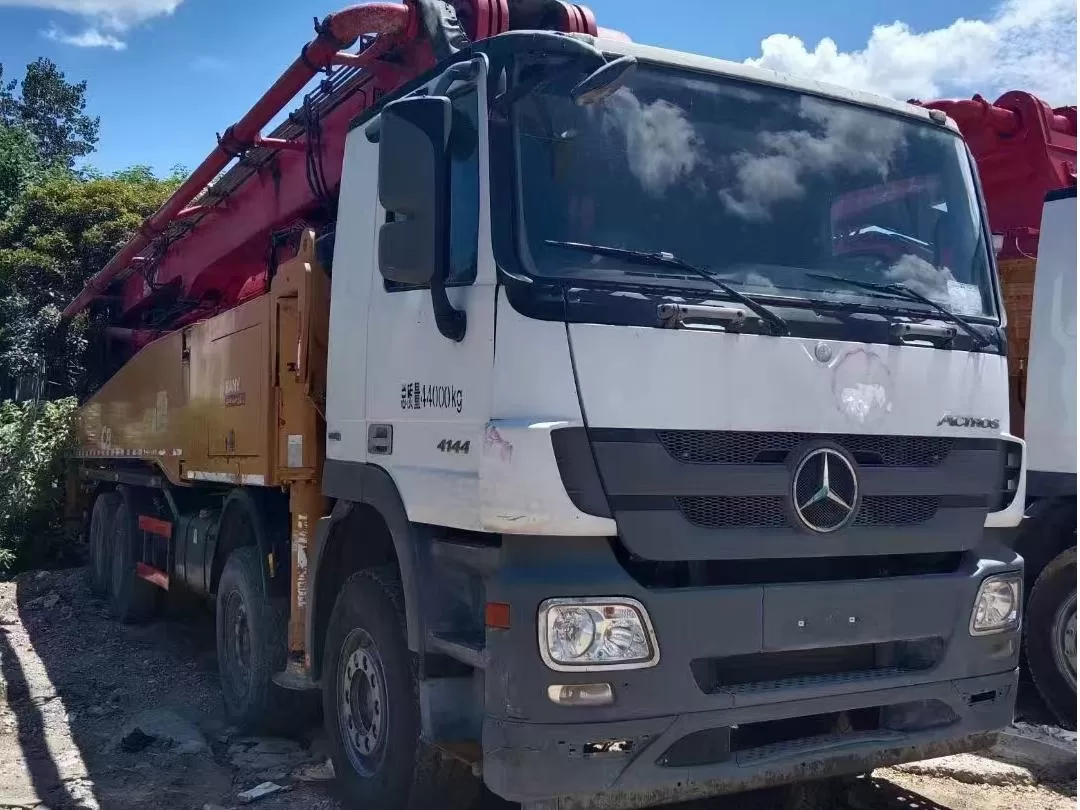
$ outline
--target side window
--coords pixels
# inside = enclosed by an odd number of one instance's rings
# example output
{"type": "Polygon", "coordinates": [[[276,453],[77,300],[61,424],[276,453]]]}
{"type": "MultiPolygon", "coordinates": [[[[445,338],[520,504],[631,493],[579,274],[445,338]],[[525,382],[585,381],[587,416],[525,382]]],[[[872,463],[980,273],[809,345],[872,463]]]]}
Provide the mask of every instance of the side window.
{"type": "MultiPolygon", "coordinates": [[[[476,277],[479,230],[479,137],[477,92],[473,90],[452,99],[453,119],[453,132],[450,147],[451,164],[450,168],[449,259],[447,286],[465,286],[474,282],[476,277]]],[[[384,281],[384,288],[391,292],[413,289],[424,289],[427,285],[408,285],[384,281]]]]}
{"type": "Polygon", "coordinates": [[[476,279],[479,219],[479,140],[477,95],[475,91],[460,96],[453,101],[454,126],[451,145],[451,172],[450,234],[448,284],[470,284],[476,279]]]}

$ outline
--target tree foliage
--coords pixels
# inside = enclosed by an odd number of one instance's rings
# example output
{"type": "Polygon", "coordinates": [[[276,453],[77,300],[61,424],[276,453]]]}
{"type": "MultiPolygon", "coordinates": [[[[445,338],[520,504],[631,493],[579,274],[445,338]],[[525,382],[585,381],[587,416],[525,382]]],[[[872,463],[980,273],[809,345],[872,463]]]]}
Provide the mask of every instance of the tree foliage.
{"type": "Polygon", "coordinates": [[[65,172],[53,172],[23,191],[0,222],[0,367],[13,376],[31,372],[44,360],[51,394],[76,393],[81,370],[82,322],[61,324],[60,312],[94,274],[100,270],[150,213],[157,209],[175,188],[178,178],[157,179],[147,167],[136,167],[106,177],[89,171],[82,176],[65,172]]]}
{"type": "Polygon", "coordinates": [[[28,131],[22,128],[0,125],[0,218],[4,215],[11,205],[30,184],[42,176],[43,167],[38,154],[36,140],[28,131]]]}
{"type": "Polygon", "coordinates": [[[87,323],[83,315],[67,323],[59,317],[64,307],[178,185],[184,173],[178,166],[168,178],[158,179],[148,167],[137,166],[108,175],[76,163],[92,154],[98,139],[99,120],[85,114],[86,82],[70,83],[52,61],[39,59],[27,66],[22,80],[5,80],[0,64],[0,577],[29,565],[47,564],[71,556],[75,546],[64,533],[62,471],[71,440],[77,394],[82,392],[87,323]],[[27,378],[39,379],[43,369],[46,385],[36,391],[50,401],[23,403],[5,402],[27,378]]]}
{"type": "Polygon", "coordinates": [[[64,528],[63,460],[71,445],[76,402],[73,398],[39,404],[18,404],[9,401],[0,404],[0,577],[24,567],[59,562],[71,558],[75,547],[64,528]]]}
{"type": "Polygon", "coordinates": [[[92,153],[98,141],[100,119],[85,114],[87,82],[70,83],[54,62],[45,58],[39,58],[27,66],[22,80],[3,81],[3,65],[0,65],[0,125],[10,129],[23,130],[33,137],[38,157],[43,165],[72,168],[76,160],[92,153]]]}

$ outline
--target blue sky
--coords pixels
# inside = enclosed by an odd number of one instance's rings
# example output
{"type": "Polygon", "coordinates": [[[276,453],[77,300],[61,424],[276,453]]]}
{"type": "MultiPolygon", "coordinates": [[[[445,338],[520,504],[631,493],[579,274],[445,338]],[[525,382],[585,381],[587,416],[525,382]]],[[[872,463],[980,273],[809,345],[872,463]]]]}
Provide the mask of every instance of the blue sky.
{"type": "MultiPolygon", "coordinates": [[[[1032,89],[1055,103],[1076,103],[1076,7],[1073,0],[781,0],[730,3],[719,0],[591,0],[600,25],[624,31],[636,41],[763,65],[900,97],[965,96],[977,91],[992,98],[1005,89],[1032,89]]],[[[6,78],[21,74],[24,65],[40,55],[54,59],[72,80],[87,79],[89,111],[101,117],[101,143],[91,162],[106,171],[144,163],[163,173],[175,164],[196,165],[212,146],[214,135],[240,116],[293,58],[311,33],[311,19],[337,7],[321,0],[0,0],[0,56],[6,78]]]]}

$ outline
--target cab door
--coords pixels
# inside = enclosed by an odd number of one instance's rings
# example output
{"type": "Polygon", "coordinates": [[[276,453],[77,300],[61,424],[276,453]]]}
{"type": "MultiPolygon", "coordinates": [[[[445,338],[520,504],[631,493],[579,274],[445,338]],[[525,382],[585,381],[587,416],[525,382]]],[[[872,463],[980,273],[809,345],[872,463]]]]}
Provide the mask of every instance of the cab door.
{"type": "MultiPolygon", "coordinates": [[[[449,146],[448,267],[444,279],[450,306],[464,314],[465,330],[460,340],[444,336],[436,319],[430,285],[406,285],[389,281],[376,269],[372,276],[367,323],[366,422],[369,436],[367,461],[385,468],[396,483],[411,521],[463,528],[479,528],[479,465],[485,426],[490,417],[494,349],[495,271],[491,248],[489,215],[486,82],[486,57],[477,57],[467,67],[458,64],[417,92],[450,97],[452,112],[449,146]]],[[[395,216],[375,202],[376,232],[395,216]]]]}

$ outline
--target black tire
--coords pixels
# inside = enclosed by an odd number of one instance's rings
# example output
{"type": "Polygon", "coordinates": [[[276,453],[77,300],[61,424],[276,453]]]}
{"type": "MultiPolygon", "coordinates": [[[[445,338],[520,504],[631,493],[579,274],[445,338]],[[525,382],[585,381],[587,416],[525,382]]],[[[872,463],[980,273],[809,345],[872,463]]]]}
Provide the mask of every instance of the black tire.
{"type": "Polygon", "coordinates": [[[283,733],[297,729],[311,721],[314,696],[283,689],[273,683],[273,676],[284,669],[287,657],[288,604],[286,600],[267,598],[263,593],[260,554],[254,546],[246,546],[234,550],[227,559],[220,578],[216,601],[216,637],[220,679],[226,712],[230,722],[248,732],[266,732],[283,733]]]}
{"type": "Polygon", "coordinates": [[[1075,645],[1076,575],[1076,546],[1062,552],[1045,566],[1036,580],[1027,603],[1024,638],[1027,663],[1035,686],[1043,700],[1063,727],[1074,730],[1076,726],[1075,645]],[[1071,673],[1066,658],[1063,635],[1070,611],[1072,616],[1072,641],[1073,653],[1071,673]]]}
{"type": "Polygon", "coordinates": [[[340,589],[329,621],[322,674],[324,724],[338,782],[350,803],[368,810],[447,810],[471,806],[479,793],[480,783],[462,763],[444,757],[420,739],[419,683],[416,662],[407,645],[403,594],[396,570],[392,566],[356,572],[340,589]],[[353,684],[346,701],[343,687],[353,684]],[[344,735],[350,731],[354,742],[346,742],[344,735]]]}
{"type": "Polygon", "coordinates": [[[110,576],[109,563],[110,559],[107,549],[113,516],[120,502],[120,496],[112,491],[100,495],[95,499],[91,515],[88,537],[89,557],[89,578],[91,591],[97,596],[107,593],[110,576]]]}
{"type": "Polygon", "coordinates": [[[139,560],[139,537],[136,529],[134,511],[126,497],[121,497],[113,516],[106,546],[107,560],[110,574],[109,589],[110,611],[115,618],[126,623],[134,623],[148,620],[154,616],[157,610],[161,591],[154,585],[136,576],[136,565],[139,560]]]}

